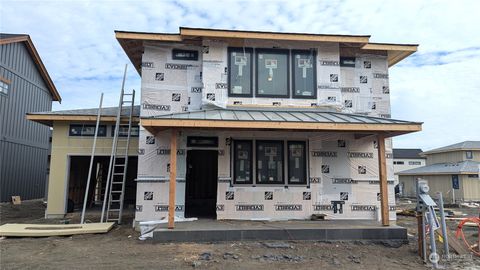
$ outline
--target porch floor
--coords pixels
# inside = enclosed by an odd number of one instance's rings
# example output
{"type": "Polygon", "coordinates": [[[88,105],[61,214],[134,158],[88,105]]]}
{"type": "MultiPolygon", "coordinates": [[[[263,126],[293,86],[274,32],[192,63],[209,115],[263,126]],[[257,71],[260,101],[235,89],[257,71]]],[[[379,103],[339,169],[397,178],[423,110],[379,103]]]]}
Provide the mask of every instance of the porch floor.
{"type": "Polygon", "coordinates": [[[228,241],[259,240],[310,240],[325,241],[348,240],[384,240],[407,241],[407,229],[399,226],[393,225],[387,227],[381,225],[378,221],[356,220],[339,220],[317,221],[298,220],[292,221],[248,221],[226,220],[198,219],[200,220],[189,222],[177,222],[173,230],[167,229],[167,225],[163,224],[153,232],[153,240],[160,242],[205,242],[228,241]]]}

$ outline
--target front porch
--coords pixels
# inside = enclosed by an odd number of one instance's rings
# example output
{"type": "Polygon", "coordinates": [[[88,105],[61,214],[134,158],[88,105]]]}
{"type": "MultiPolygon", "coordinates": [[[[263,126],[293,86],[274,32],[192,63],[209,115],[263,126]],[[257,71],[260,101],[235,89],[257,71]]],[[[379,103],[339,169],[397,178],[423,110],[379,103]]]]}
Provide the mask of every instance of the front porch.
{"type": "Polygon", "coordinates": [[[321,241],[362,240],[381,241],[385,240],[394,241],[407,241],[407,229],[396,225],[382,226],[379,222],[368,220],[336,220],[314,221],[301,220],[287,221],[253,221],[200,219],[192,222],[179,222],[175,223],[175,230],[168,229],[168,224],[161,224],[153,233],[153,240],[160,242],[203,242],[234,241],[255,240],[259,241],[266,240],[312,240],[321,241]]]}

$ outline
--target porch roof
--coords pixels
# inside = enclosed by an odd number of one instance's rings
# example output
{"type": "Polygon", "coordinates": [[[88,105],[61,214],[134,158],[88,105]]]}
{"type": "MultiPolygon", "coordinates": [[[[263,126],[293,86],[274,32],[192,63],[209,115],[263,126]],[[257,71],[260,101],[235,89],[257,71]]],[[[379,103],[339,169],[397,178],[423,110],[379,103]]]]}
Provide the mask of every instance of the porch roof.
{"type": "Polygon", "coordinates": [[[239,109],[228,108],[224,109],[213,109],[189,112],[170,114],[141,119],[141,125],[148,129],[152,130],[165,128],[215,128],[238,129],[283,130],[320,131],[340,131],[386,133],[392,136],[419,131],[423,123],[353,114],[325,111],[302,109],[304,110],[290,109],[257,109],[259,108],[249,109],[245,108],[239,109]]]}

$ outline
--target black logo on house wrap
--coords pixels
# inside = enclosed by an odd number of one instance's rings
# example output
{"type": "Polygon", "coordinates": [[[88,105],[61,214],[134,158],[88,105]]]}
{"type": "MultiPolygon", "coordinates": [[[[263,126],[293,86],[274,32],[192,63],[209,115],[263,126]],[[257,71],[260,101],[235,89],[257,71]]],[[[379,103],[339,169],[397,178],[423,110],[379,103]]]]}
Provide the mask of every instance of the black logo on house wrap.
{"type": "Polygon", "coordinates": [[[320,65],[323,66],[338,66],[339,64],[339,62],[338,61],[324,60],[320,60],[320,65]]]}
{"type": "Polygon", "coordinates": [[[336,158],[337,156],[337,152],[331,151],[312,151],[312,156],[315,157],[329,157],[336,158]]]}
{"type": "Polygon", "coordinates": [[[242,105],[242,101],[235,101],[234,100],[233,105],[242,105]]]}
{"type": "Polygon", "coordinates": [[[303,192],[303,200],[311,200],[311,192],[303,192]]]}
{"type": "Polygon", "coordinates": [[[310,179],[310,183],[320,183],[321,182],[321,178],[319,177],[311,177],[310,179]]]}
{"type": "Polygon", "coordinates": [[[225,209],[224,205],[217,205],[216,207],[216,211],[224,211],[224,207],[225,209]]]}
{"type": "Polygon", "coordinates": [[[369,152],[348,152],[347,155],[350,158],[373,158],[373,153],[369,152]]]}
{"type": "Polygon", "coordinates": [[[346,146],[346,141],[344,140],[337,140],[337,146],[340,148],[345,148],[346,146]]]}
{"type": "Polygon", "coordinates": [[[144,200],[153,200],[153,192],[151,191],[145,191],[144,194],[144,200]]]}
{"type": "Polygon", "coordinates": [[[383,94],[389,94],[390,92],[389,91],[389,87],[387,86],[383,86],[382,89],[383,94]]]}
{"type": "Polygon", "coordinates": [[[154,63],[152,62],[142,62],[141,65],[143,68],[154,68],[154,63]]]}
{"type": "Polygon", "coordinates": [[[330,74],[330,82],[338,82],[338,74],[330,74]]]}
{"type": "Polygon", "coordinates": [[[360,76],[360,83],[364,84],[368,83],[368,79],[367,76],[360,76]]]}
{"type": "Polygon", "coordinates": [[[170,105],[164,105],[154,104],[150,104],[144,103],[143,105],[143,109],[148,110],[166,111],[170,111],[171,107],[170,105]]]}
{"type": "Polygon", "coordinates": [[[333,178],[332,181],[333,184],[358,184],[358,181],[356,180],[351,179],[353,178],[333,178]]]}
{"type": "Polygon", "coordinates": [[[381,199],[381,193],[377,193],[377,201],[380,201],[381,199]]]}
{"type": "MultiPolygon", "coordinates": [[[[169,210],[169,206],[167,205],[154,205],[155,212],[165,212],[169,210]]],[[[182,205],[176,205],[175,207],[175,211],[177,212],[179,211],[183,211],[184,206],[182,205]]]]}
{"type": "Polygon", "coordinates": [[[164,81],[164,73],[156,73],[155,76],[155,80],[158,81],[164,81]]]}
{"type": "Polygon", "coordinates": [[[180,64],[166,63],[165,65],[165,69],[183,70],[187,70],[189,66],[190,66],[192,65],[180,64]]]}
{"type": "Polygon", "coordinates": [[[273,200],[273,192],[269,191],[267,191],[266,193],[265,191],[264,198],[266,200],[273,200]]]}
{"type": "Polygon", "coordinates": [[[332,205],[326,205],[316,204],[314,205],[313,206],[313,211],[332,211],[333,209],[332,205]]]}
{"type": "Polygon", "coordinates": [[[329,165],[322,165],[321,168],[322,173],[326,174],[330,173],[329,165]]]}
{"type": "Polygon", "coordinates": [[[256,204],[250,205],[244,204],[246,205],[236,205],[236,211],[264,211],[264,205],[256,204]]]}
{"type": "Polygon", "coordinates": [[[215,101],[215,93],[207,93],[206,98],[207,96],[207,100],[214,101],[215,101]]]}
{"type": "Polygon", "coordinates": [[[359,166],[358,167],[358,174],[366,174],[367,171],[366,166],[361,166],[363,165],[359,166]]]}
{"type": "Polygon", "coordinates": [[[172,101],[177,102],[181,101],[181,94],[179,93],[172,93],[172,101]]]}
{"type": "Polygon", "coordinates": [[[360,88],[358,87],[341,87],[341,92],[346,93],[360,93],[360,88]]]}
{"type": "Polygon", "coordinates": [[[226,83],[216,83],[215,86],[216,89],[226,89],[228,88],[228,84],[226,83]]]}
{"type": "MultiPolygon", "coordinates": [[[[157,149],[157,155],[170,155],[170,149],[159,149],[161,148],[157,149]]],[[[177,155],[183,155],[185,154],[185,150],[183,149],[177,149],[177,155]]]]}
{"type": "Polygon", "coordinates": [[[234,192],[232,191],[227,191],[225,197],[226,200],[234,200],[234,192]]]}
{"type": "Polygon", "coordinates": [[[155,144],[155,137],[153,136],[146,136],[146,144],[155,144]]]}
{"type": "Polygon", "coordinates": [[[374,73],[373,74],[373,78],[378,79],[388,79],[388,74],[374,73]]]}
{"type": "Polygon", "coordinates": [[[328,98],[327,96],[327,101],[330,102],[336,102],[336,97],[334,96],[329,96],[328,98]]]}
{"type": "Polygon", "coordinates": [[[191,92],[194,93],[201,93],[202,91],[202,87],[191,87],[191,92]]]}
{"type": "Polygon", "coordinates": [[[371,61],[364,61],[364,68],[367,69],[371,69],[371,61]]]}
{"type": "Polygon", "coordinates": [[[298,204],[291,204],[293,205],[287,204],[281,204],[279,205],[275,205],[275,211],[302,211],[302,205],[298,204]]]}
{"type": "Polygon", "coordinates": [[[344,102],[344,106],[347,108],[352,108],[353,106],[353,101],[351,100],[345,100],[344,102]]]}
{"type": "Polygon", "coordinates": [[[376,211],[377,207],[374,205],[351,205],[351,211],[376,211]]]}
{"type": "Polygon", "coordinates": [[[349,193],[347,192],[340,192],[340,200],[346,201],[347,200],[348,200],[349,193]]]}

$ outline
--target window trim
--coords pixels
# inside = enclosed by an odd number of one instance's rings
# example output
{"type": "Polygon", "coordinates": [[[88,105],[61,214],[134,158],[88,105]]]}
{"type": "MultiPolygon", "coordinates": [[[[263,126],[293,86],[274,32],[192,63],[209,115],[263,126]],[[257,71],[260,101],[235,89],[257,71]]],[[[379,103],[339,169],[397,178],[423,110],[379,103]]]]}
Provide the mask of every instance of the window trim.
{"type": "Polygon", "coordinates": [[[304,186],[308,184],[308,180],[307,161],[307,145],[306,141],[296,141],[292,140],[292,141],[287,140],[287,181],[288,185],[299,186],[304,186]],[[289,149],[290,151],[289,146],[292,144],[303,144],[304,149],[303,154],[304,163],[303,170],[305,173],[305,178],[303,182],[294,183],[290,182],[290,175],[291,177],[290,170],[290,161],[289,156],[290,154],[289,149]]]}
{"type": "Polygon", "coordinates": [[[292,99],[316,99],[318,90],[317,87],[317,64],[316,66],[317,60],[317,51],[313,49],[309,50],[291,50],[291,68],[290,75],[292,79],[291,90],[290,89],[291,95],[292,99]],[[313,91],[313,96],[308,96],[308,97],[300,95],[296,95],[295,92],[295,63],[294,54],[297,53],[310,53],[313,52],[313,86],[312,93],[313,91]]]}
{"type": "Polygon", "coordinates": [[[255,49],[255,97],[258,98],[290,98],[291,96],[290,75],[291,77],[290,62],[291,54],[289,49],[266,48],[257,48],[259,49],[255,49]],[[285,95],[272,95],[266,94],[268,95],[260,94],[258,93],[259,87],[258,88],[259,83],[258,68],[259,62],[258,55],[261,53],[271,53],[286,54],[287,58],[287,94],[285,95]]]}
{"type": "Polygon", "coordinates": [[[253,64],[255,60],[256,55],[254,52],[253,48],[249,47],[228,47],[228,54],[227,52],[228,58],[227,64],[228,68],[227,81],[228,93],[228,97],[253,97],[254,90],[253,87],[254,76],[253,64]],[[234,52],[243,52],[245,49],[245,52],[249,52],[251,56],[250,65],[250,94],[236,94],[231,92],[231,78],[230,80],[231,72],[231,53],[234,52]]]}
{"type": "Polygon", "coordinates": [[[283,140],[255,140],[255,169],[256,167],[255,173],[256,171],[255,179],[255,183],[256,185],[267,186],[284,186],[285,184],[285,141],[283,140]],[[279,142],[281,143],[281,147],[282,171],[282,178],[280,183],[280,181],[272,183],[261,183],[257,177],[258,175],[258,167],[257,169],[259,153],[258,148],[259,143],[277,143],[279,142]]]}
{"type": "MultiPolygon", "coordinates": [[[[69,132],[69,137],[93,137],[96,135],[94,134],[84,135],[83,133],[79,134],[72,134],[71,130],[73,126],[74,127],[81,127],[83,132],[83,127],[94,127],[95,129],[96,125],[94,124],[70,124],[68,134],[69,132]]],[[[97,137],[107,137],[107,125],[99,125],[99,129],[97,130],[103,129],[101,128],[105,129],[105,133],[103,135],[97,132],[97,137]]]]}
{"type": "Polygon", "coordinates": [[[241,140],[233,140],[233,144],[232,142],[233,148],[232,154],[233,160],[233,165],[232,167],[233,171],[232,176],[233,174],[233,184],[236,185],[253,185],[254,183],[254,179],[255,177],[253,169],[254,159],[253,160],[254,152],[254,146],[255,148],[254,140],[250,140],[244,139],[245,140],[239,139],[241,140]],[[236,180],[236,167],[235,169],[236,161],[236,150],[237,152],[236,146],[235,148],[237,142],[241,142],[245,143],[245,142],[249,143],[251,148],[250,155],[250,172],[251,178],[249,182],[245,182],[239,183],[236,180]]]}

